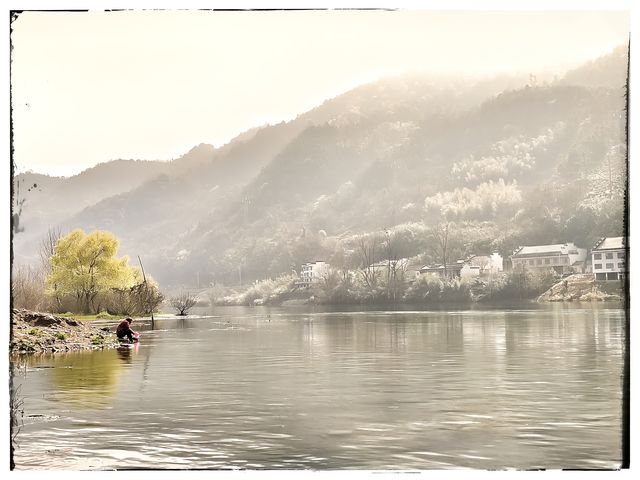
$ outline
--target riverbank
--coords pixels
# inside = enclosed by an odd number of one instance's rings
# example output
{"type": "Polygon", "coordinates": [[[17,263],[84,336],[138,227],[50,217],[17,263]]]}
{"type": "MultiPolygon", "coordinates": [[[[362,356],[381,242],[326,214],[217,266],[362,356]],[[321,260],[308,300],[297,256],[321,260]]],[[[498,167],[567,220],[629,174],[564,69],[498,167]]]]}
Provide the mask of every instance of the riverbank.
{"type": "Polygon", "coordinates": [[[255,282],[242,291],[232,291],[214,301],[216,306],[271,306],[332,305],[386,305],[413,304],[436,307],[482,304],[500,304],[526,301],[537,302],[621,302],[625,296],[625,284],[621,282],[597,282],[593,274],[576,274],[561,280],[550,272],[511,271],[488,278],[464,279],[454,278],[446,279],[431,275],[422,275],[414,281],[398,283],[392,291],[382,283],[373,288],[364,286],[357,277],[347,282],[339,279],[332,282],[320,281],[305,288],[300,287],[295,277],[289,276],[255,282]]]}
{"type": "Polygon", "coordinates": [[[538,297],[538,302],[561,302],[584,301],[614,301],[621,302],[625,293],[623,282],[596,282],[593,274],[575,274],[554,284],[550,289],[538,297]]]}
{"type": "Polygon", "coordinates": [[[10,343],[10,353],[25,353],[66,352],[78,350],[113,348],[117,347],[121,344],[109,327],[97,327],[77,319],[20,309],[13,309],[11,317],[12,327],[12,337],[10,343]]]}

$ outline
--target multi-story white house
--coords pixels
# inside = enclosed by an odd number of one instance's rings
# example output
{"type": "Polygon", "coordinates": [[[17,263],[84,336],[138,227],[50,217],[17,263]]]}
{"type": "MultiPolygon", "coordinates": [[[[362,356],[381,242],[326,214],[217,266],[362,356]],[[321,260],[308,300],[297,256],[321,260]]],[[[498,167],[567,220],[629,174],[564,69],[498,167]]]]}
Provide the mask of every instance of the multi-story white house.
{"type": "Polygon", "coordinates": [[[599,240],[594,246],[591,251],[592,270],[597,280],[614,280],[623,279],[627,272],[625,237],[607,237],[599,240]]]}
{"type": "Polygon", "coordinates": [[[300,277],[300,283],[305,286],[309,286],[313,283],[319,282],[328,272],[329,268],[329,264],[323,261],[314,261],[302,265],[300,277]]]}
{"type": "Polygon", "coordinates": [[[553,269],[557,274],[572,273],[583,273],[587,254],[586,249],[576,247],[573,243],[566,243],[564,244],[557,244],[533,246],[523,246],[518,248],[511,257],[512,264],[513,268],[540,269],[553,269]]]}

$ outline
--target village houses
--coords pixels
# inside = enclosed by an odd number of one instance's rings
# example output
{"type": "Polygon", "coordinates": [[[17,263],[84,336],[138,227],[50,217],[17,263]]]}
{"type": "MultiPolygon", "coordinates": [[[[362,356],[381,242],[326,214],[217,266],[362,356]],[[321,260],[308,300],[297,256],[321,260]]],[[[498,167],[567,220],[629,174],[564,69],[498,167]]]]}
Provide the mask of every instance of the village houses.
{"type": "Polygon", "coordinates": [[[597,280],[616,280],[623,279],[627,271],[625,237],[608,237],[606,238],[601,238],[594,246],[591,251],[591,264],[592,270],[597,280]]]}
{"type": "Polygon", "coordinates": [[[483,277],[498,273],[503,271],[503,257],[499,254],[494,252],[490,255],[472,255],[463,260],[459,260],[454,263],[448,264],[445,266],[441,264],[437,265],[423,266],[420,270],[420,274],[434,274],[443,277],[450,278],[457,277],[464,279],[483,277]]]}
{"type": "MultiPolygon", "coordinates": [[[[561,244],[519,246],[510,257],[512,268],[522,268],[532,270],[552,270],[559,275],[593,272],[597,281],[623,279],[627,275],[626,246],[624,237],[606,237],[599,240],[588,255],[587,249],[578,247],[572,242],[561,244]]],[[[505,270],[503,257],[496,252],[489,255],[472,255],[463,260],[458,260],[445,266],[441,264],[421,266],[414,259],[382,260],[367,267],[382,277],[390,269],[397,273],[403,280],[410,283],[425,274],[431,274],[446,278],[459,278],[463,279],[484,278],[501,273],[505,270]]],[[[329,271],[329,263],[320,260],[303,264],[298,285],[307,287],[322,280],[329,271]]]]}

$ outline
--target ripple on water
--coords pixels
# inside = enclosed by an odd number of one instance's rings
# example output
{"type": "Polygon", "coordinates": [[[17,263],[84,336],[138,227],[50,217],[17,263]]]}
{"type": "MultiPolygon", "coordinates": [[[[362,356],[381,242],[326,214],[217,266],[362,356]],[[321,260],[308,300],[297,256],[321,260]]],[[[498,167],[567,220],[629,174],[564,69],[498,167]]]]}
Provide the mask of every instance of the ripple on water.
{"type": "MultiPolygon", "coordinates": [[[[595,330],[591,311],[586,315],[534,309],[515,312],[406,312],[273,315],[268,329],[254,309],[249,316],[175,321],[176,327],[145,332],[154,339],[130,355],[125,366],[115,352],[100,352],[73,368],[33,368],[22,381],[28,399],[26,415],[48,414],[53,422],[27,416],[17,460],[34,469],[171,467],[233,469],[350,468],[370,469],[385,468],[447,469],[452,468],[531,468],[535,466],[578,468],[615,468],[619,463],[620,413],[621,323],[612,316],[600,317],[595,330]],[[97,358],[114,360],[105,367],[116,374],[91,388],[83,374],[83,366],[96,367],[88,360],[97,358]],[[74,384],[73,393],[97,402],[81,402],[67,395],[74,384]],[[182,335],[174,335],[182,322],[182,335]],[[228,319],[238,328],[231,330],[228,319]]],[[[53,366],[49,358],[41,367],[53,366]]]]}

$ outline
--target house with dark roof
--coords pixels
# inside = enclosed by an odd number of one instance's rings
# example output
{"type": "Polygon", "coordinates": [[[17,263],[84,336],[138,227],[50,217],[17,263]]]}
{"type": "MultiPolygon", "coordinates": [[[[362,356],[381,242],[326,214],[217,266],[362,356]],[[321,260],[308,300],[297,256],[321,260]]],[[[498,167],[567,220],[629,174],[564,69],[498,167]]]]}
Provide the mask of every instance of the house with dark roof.
{"type": "Polygon", "coordinates": [[[416,259],[409,259],[405,266],[405,270],[404,275],[405,275],[405,279],[408,283],[412,283],[419,277],[421,268],[423,264],[416,259]]]}
{"type": "Polygon", "coordinates": [[[522,246],[515,250],[511,257],[511,260],[513,268],[522,268],[532,270],[552,270],[558,274],[573,273],[583,273],[585,268],[585,263],[587,256],[587,250],[582,248],[577,248],[573,242],[569,243],[531,246],[522,246]]]}
{"type": "Polygon", "coordinates": [[[419,274],[433,274],[446,278],[458,277],[465,279],[484,277],[503,271],[503,257],[496,252],[491,255],[472,255],[463,260],[458,260],[453,263],[447,264],[445,269],[443,264],[424,266],[419,270],[419,274]]]}
{"type": "Polygon", "coordinates": [[[420,273],[421,264],[416,259],[404,258],[389,260],[382,260],[370,265],[368,270],[375,272],[379,277],[384,278],[388,273],[390,271],[396,272],[396,275],[404,281],[410,283],[416,280],[420,273]]]}
{"type": "Polygon", "coordinates": [[[624,237],[606,237],[600,239],[594,246],[591,251],[591,256],[592,270],[595,276],[596,280],[616,280],[623,279],[628,273],[626,258],[626,242],[624,237]]]}
{"type": "Polygon", "coordinates": [[[460,277],[460,273],[464,263],[464,262],[460,260],[454,263],[447,264],[445,269],[445,266],[441,264],[435,265],[431,265],[423,266],[419,271],[420,275],[429,274],[436,275],[441,277],[446,278],[460,277]]]}

